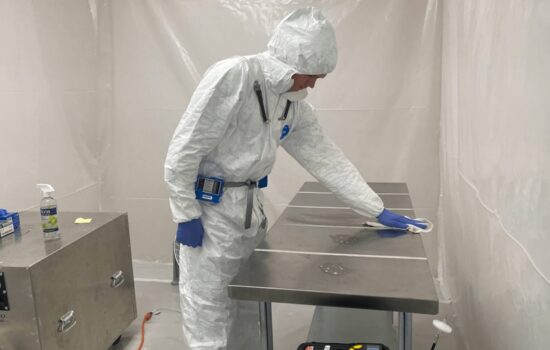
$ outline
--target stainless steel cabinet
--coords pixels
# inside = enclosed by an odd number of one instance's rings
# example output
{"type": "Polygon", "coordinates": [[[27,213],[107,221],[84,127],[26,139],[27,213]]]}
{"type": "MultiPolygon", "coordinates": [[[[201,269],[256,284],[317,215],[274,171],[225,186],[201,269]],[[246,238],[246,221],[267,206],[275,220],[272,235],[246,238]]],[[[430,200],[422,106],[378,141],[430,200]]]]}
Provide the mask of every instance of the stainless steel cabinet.
{"type": "Polygon", "coordinates": [[[0,346],[0,350],[52,350],[56,349],[106,350],[136,317],[136,306],[127,215],[114,213],[61,213],[59,220],[62,239],[55,241],[43,241],[39,213],[25,212],[21,214],[21,230],[0,240],[0,346]],[[76,217],[90,217],[94,220],[89,224],[79,225],[73,223],[76,217]]]}

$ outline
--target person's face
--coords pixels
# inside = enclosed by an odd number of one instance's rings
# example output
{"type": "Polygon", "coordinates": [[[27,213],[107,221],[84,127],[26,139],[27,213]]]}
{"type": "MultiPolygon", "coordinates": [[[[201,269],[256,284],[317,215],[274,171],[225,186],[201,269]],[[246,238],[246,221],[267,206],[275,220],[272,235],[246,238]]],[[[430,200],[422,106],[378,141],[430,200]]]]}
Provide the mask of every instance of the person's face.
{"type": "Polygon", "coordinates": [[[327,75],[326,74],[318,75],[310,75],[298,74],[294,74],[292,77],[293,81],[294,81],[292,86],[289,91],[298,91],[309,87],[310,88],[314,88],[316,82],[318,78],[323,78],[327,75]]]}

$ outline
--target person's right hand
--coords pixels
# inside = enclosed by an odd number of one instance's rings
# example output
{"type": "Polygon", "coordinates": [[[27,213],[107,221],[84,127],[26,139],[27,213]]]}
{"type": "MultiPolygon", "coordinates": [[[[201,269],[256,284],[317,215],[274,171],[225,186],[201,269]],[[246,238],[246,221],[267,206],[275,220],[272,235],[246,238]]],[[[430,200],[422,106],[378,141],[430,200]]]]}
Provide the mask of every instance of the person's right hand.
{"type": "Polygon", "coordinates": [[[415,220],[410,219],[406,217],[386,209],[384,209],[381,214],[379,214],[377,218],[380,223],[386,226],[394,228],[403,229],[408,229],[408,225],[412,225],[418,227],[422,229],[426,229],[428,227],[425,223],[415,220]]]}
{"type": "Polygon", "coordinates": [[[176,239],[177,242],[187,246],[193,247],[193,248],[202,246],[204,231],[200,217],[186,222],[179,223],[177,228],[176,239]]]}

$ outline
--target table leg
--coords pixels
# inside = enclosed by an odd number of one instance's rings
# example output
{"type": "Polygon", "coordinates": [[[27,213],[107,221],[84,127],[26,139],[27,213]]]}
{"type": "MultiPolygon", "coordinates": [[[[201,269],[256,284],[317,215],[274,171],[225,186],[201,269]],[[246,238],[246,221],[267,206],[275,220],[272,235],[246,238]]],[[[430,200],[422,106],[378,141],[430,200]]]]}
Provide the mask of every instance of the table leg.
{"type": "Polygon", "coordinates": [[[259,302],[260,314],[261,337],[263,349],[268,350],[273,350],[273,338],[272,321],[271,302],[259,302]]]}
{"type": "Polygon", "coordinates": [[[405,312],[399,312],[399,350],[412,350],[412,314],[405,312]]]}

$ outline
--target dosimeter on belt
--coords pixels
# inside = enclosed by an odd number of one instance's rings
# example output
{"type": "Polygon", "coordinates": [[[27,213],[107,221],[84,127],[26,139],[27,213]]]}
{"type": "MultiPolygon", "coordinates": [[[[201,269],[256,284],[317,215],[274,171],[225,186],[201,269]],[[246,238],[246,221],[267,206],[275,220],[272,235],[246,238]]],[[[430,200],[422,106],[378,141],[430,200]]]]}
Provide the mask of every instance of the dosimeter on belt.
{"type": "Polygon", "coordinates": [[[207,201],[215,203],[219,203],[223,193],[224,180],[219,178],[214,177],[210,177],[198,176],[197,179],[195,188],[196,198],[200,200],[207,201]]]}
{"type": "Polygon", "coordinates": [[[219,203],[223,193],[223,188],[240,187],[244,186],[248,187],[247,196],[247,203],[245,211],[245,222],[244,226],[246,230],[251,227],[251,223],[253,202],[253,192],[254,188],[265,188],[268,184],[268,177],[266,176],[256,181],[249,180],[242,182],[225,182],[223,179],[214,177],[207,177],[198,175],[195,187],[196,199],[215,203],[219,203]]]}

